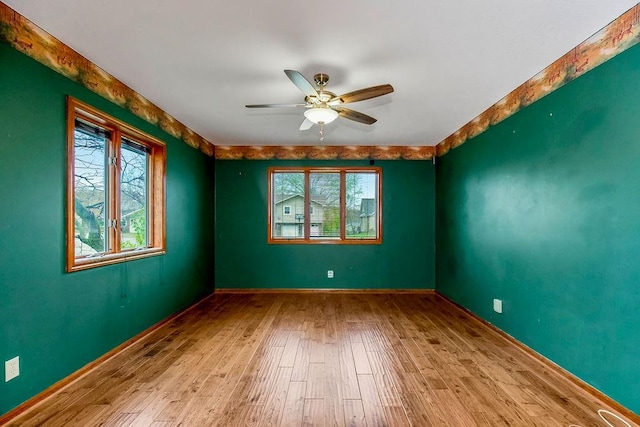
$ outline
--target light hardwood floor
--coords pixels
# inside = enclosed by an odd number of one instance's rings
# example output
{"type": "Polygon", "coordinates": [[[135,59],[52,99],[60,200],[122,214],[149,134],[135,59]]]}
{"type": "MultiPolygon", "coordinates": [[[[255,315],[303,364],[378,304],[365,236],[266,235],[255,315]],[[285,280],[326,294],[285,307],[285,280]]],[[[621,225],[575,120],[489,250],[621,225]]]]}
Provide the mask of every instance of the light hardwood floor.
{"type": "Polygon", "coordinates": [[[13,421],[11,425],[146,426],[301,426],[564,426],[608,426],[597,415],[598,408],[613,409],[554,373],[466,313],[433,293],[296,293],[216,294],[149,335],[13,421]]]}

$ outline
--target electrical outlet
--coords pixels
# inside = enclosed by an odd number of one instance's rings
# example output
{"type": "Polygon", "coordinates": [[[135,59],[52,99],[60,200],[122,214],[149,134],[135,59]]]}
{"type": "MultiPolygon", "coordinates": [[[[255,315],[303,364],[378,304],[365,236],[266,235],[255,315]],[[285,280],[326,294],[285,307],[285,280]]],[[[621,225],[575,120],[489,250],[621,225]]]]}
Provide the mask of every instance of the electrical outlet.
{"type": "Polygon", "coordinates": [[[19,368],[19,357],[17,356],[5,362],[5,383],[19,376],[20,373],[19,368]]]}
{"type": "Polygon", "coordinates": [[[330,279],[334,278],[334,271],[332,270],[328,270],[327,273],[327,278],[331,278],[330,279]]]}
{"type": "Polygon", "coordinates": [[[502,300],[498,299],[494,299],[493,302],[493,308],[496,313],[502,313],[502,300]]]}

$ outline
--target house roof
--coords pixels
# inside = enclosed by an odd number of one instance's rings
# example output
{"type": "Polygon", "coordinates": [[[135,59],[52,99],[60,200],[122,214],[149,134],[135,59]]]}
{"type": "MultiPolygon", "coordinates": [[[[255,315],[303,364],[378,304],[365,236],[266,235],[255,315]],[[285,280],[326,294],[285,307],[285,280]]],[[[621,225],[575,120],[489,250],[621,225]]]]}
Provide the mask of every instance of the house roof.
{"type": "Polygon", "coordinates": [[[365,217],[374,215],[376,211],[376,202],[374,198],[364,198],[361,200],[360,211],[360,217],[365,217]]]}
{"type": "MultiPolygon", "coordinates": [[[[277,204],[296,198],[304,198],[304,196],[300,194],[276,194],[275,198],[275,203],[277,204]]],[[[318,205],[323,206],[323,205],[320,200],[324,200],[324,197],[318,196],[312,196],[310,202],[318,205]]]]}
{"type": "Polygon", "coordinates": [[[276,194],[274,198],[275,202],[276,203],[280,203],[297,197],[299,198],[303,198],[303,196],[299,194],[276,194]]]}

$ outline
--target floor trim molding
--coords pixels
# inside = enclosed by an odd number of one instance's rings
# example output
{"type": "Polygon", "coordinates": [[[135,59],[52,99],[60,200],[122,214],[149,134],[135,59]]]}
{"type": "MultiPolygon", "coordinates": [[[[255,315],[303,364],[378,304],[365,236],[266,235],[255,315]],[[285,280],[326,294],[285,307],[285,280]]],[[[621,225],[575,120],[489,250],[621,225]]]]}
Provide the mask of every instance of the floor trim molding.
{"type": "Polygon", "coordinates": [[[466,308],[436,290],[435,294],[445,302],[453,306],[467,314],[473,319],[508,341],[525,354],[577,387],[594,397],[604,402],[614,409],[620,414],[637,424],[640,424],[640,415],[636,414],[599,390],[592,386],[554,362],[526,345],[510,335],[466,308]]]}
{"type": "Polygon", "coordinates": [[[153,325],[94,360],[90,362],[76,371],[65,377],[3,415],[0,415],[0,426],[8,423],[26,412],[35,408],[54,394],[92,371],[105,362],[141,340],[161,327],[186,313],[214,295],[213,293],[209,293],[191,305],[175,313],[153,325]]]}
{"type": "Polygon", "coordinates": [[[216,294],[254,294],[277,293],[340,293],[347,294],[370,293],[378,293],[383,294],[396,293],[400,294],[405,293],[409,294],[426,293],[432,294],[436,293],[435,289],[377,289],[373,288],[361,289],[333,288],[217,288],[215,291],[216,294]]]}

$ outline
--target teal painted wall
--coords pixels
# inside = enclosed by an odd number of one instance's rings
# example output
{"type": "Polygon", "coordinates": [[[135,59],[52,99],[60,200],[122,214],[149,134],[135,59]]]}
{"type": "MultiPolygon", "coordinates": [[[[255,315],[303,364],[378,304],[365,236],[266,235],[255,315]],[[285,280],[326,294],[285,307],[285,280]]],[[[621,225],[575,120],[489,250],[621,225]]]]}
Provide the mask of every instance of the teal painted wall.
{"type": "Polygon", "coordinates": [[[217,288],[294,288],[389,289],[426,288],[433,289],[435,277],[434,251],[435,247],[435,203],[434,189],[435,169],[430,161],[376,161],[374,165],[382,167],[383,195],[383,243],[379,245],[297,245],[267,244],[267,186],[268,166],[369,166],[369,161],[259,161],[255,160],[231,161],[217,160],[215,169],[216,191],[216,204],[215,275],[217,288]],[[331,268],[335,273],[335,279],[327,279],[327,272],[331,268]]]}
{"type": "Polygon", "coordinates": [[[212,273],[209,262],[213,257],[213,160],[7,46],[0,43],[0,363],[19,355],[22,375],[9,382],[4,383],[4,368],[0,376],[0,414],[6,412],[140,332],[212,291],[212,273]],[[67,93],[167,142],[167,255],[65,274],[66,123],[65,99],[67,93]]]}
{"type": "Polygon", "coordinates": [[[441,158],[437,170],[437,290],[481,316],[635,412],[640,412],[640,139],[640,45],[620,55],[525,109],[441,158]],[[492,298],[504,300],[504,311],[501,316],[492,311],[492,298]]]}

